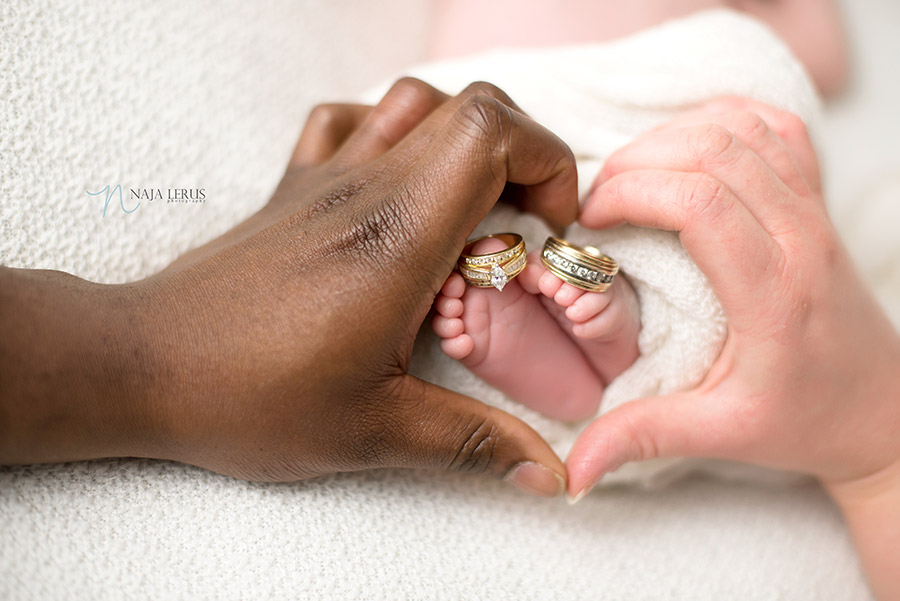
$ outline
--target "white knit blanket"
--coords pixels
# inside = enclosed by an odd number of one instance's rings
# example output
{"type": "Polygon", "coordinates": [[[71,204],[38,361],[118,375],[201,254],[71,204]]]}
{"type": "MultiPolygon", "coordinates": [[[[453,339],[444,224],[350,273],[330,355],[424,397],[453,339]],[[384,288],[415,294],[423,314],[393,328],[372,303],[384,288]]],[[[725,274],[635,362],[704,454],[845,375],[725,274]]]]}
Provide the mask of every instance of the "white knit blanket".
{"type": "MultiPolygon", "coordinates": [[[[465,475],[398,470],[338,475],[292,485],[250,484],[174,463],[123,459],[65,465],[0,468],[0,599],[614,599],[869,599],[839,515],[817,488],[806,483],[774,488],[743,483],[689,479],[653,492],[625,486],[594,493],[576,506],[528,497],[497,482],[465,475]]],[[[312,102],[355,97],[362,88],[403,67],[405,58],[421,50],[426,13],[418,0],[225,2],[73,3],[66,0],[18,0],[0,4],[0,263],[16,267],[61,269],[100,282],[128,281],[154,273],[184,251],[225,231],[260,208],[275,187],[312,102]],[[203,205],[171,205],[146,201],[131,215],[112,202],[104,219],[102,199],[84,194],[107,186],[206,189],[203,205]]],[[[680,108],[726,92],[754,97],[814,118],[815,101],[805,77],[779,41],[753,22],[724,13],[702,15],[608,45],[546,52],[496,54],[464,71],[458,64],[415,71],[451,90],[479,77],[499,83],[536,118],[555,130],[580,153],[583,185],[609,151],[680,108]]],[[[722,322],[716,304],[672,235],[620,231],[605,234],[600,244],[620,261],[640,289],[643,313],[642,358],[607,391],[606,407],[652,391],[684,387],[700,377],[721,343],[722,322]]],[[[575,431],[512,405],[438,352],[426,334],[416,349],[415,371],[523,415],[564,451],[575,431]]],[[[674,472],[654,469],[619,476],[649,482],[674,472]]],[[[514,222],[535,245],[542,237],[535,221],[514,222]]]]}

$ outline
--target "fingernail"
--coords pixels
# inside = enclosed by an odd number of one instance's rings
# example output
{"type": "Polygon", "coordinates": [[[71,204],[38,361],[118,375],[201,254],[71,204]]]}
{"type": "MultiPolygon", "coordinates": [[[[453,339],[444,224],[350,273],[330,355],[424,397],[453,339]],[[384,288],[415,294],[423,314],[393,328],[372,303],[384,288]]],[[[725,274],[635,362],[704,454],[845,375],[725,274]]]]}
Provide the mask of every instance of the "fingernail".
{"type": "Polygon", "coordinates": [[[512,468],[504,478],[506,482],[528,493],[539,496],[554,497],[562,494],[565,488],[565,481],[560,474],[535,462],[523,462],[512,468]]]}
{"type": "Polygon", "coordinates": [[[566,496],[566,501],[570,506],[575,504],[587,495],[596,485],[596,481],[590,483],[579,491],[576,495],[573,496],[567,493],[566,496]]]}

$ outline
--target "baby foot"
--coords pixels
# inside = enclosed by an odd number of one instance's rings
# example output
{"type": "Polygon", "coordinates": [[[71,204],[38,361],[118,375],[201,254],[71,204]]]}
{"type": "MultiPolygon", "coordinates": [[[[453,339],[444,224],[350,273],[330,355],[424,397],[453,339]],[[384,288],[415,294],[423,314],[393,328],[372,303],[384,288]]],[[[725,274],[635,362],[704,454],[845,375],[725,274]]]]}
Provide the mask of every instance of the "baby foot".
{"type": "Polygon", "coordinates": [[[548,311],[557,318],[558,323],[574,340],[603,381],[607,384],[633,363],[639,355],[637,341],[640,328],[640,308],[634,289],[622,274],[617,275],[614,284],[604,293],[588,292],[564,282],[540,264],[540,255],[536,252],[529,259],[528,269],[521,274],[522,286],[540,293],[544,304],[548,311]]]}
{"type": "MultiPolygon", "coordinates": [[[[454,273],[449,277],[435,303],[436,315],[433,322],[434,331],[442,338],[441,347],[447,355],[460,361],[477,375],[518,401],[557,419],[576,420],[592,415],[599,403],[602,387],[599,378],[585,357],[541,302],[540,297],[523,289],[516,278],[508,283],[502,292],[493,289],[468,286],[460,274],[454,273]]],[[[488,238],[471,250],[476,255],[504,250],[502,242],[488,238]]]]}
{"type": "MultiPolygon", "coordinates": [[[[447,355],[460,361],[478,376],[516,400],[553,418],[570,421],[588,418],[596,413],[606,384],[637,358],[637,333],[639,328],[636,298],[630,286],[621,276],[605,294],[586,293],[559,280],[544,268],[537,253],[532,253],[525,269],[517,278],[509,282],[501,293],[493,289],[468,286],[459,273],[451,274],[435,302],[434,332],[442,338],[441,347],[447,355]],[[559,285],[554,287],[545,277],[554,279],[559,285]],[[618,286],[624,290],[613,294],[618,286]]],[[[476,255],[504,250],[503,243],[487,238],[471,250],[476,255]]]]}

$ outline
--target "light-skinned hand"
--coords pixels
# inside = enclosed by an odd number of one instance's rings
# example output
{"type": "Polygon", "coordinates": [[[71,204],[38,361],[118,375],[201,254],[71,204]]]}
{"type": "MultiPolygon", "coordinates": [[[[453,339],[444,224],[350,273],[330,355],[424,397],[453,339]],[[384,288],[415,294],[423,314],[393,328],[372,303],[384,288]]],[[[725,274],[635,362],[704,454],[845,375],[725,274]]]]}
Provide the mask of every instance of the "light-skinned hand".
{"type": "Polygon", "coordinates": [[[896,598],[900,563],[900,338],[852,266],[825,209],[817,160],[803,123],[790,114],[750,100],[724,99],[684,115],[640,137],[611,155],[598,177],[579,219],[587,227],[604,228],[625,222],[678,232],[686,249],[707,277],[723,306],[729,323],[725,347],[705,379],[693,391],[630,402],[598,418],[580,435],[567,460],[570,495],[578,499],[605,474],[628,462],[660,457],[697,456],[734,460],[811,474],[819,478],[844,511],[856,537],[876,591],[886,598],[896,598]]]}

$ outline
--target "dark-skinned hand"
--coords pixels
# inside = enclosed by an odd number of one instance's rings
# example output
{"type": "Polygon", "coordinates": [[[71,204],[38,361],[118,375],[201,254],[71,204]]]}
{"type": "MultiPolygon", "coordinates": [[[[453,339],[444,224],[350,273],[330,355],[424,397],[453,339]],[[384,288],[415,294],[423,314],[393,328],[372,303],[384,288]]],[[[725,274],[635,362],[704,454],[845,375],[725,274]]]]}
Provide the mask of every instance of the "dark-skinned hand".
{"type": "MultiPolygon", "coordinates": [[[[224,236],[185,255],[161,273],[130,285],[98,286],[61,273],[4,271],[11,290],[27,297],[38,286],[49,314],[55,301],[68,312],[70,327],[102,329],[108,341],[118,339],[128,378],[115,377],[110,388],[73,386],[61,405],[81,404],[83,416],[56,429],[57,444],[34,444],[43,415],[13,414],[24,428],[4,444],[3,463],[63,460],[125,455],[167,458],[250,480],[293,481],[329,473],[383,467],[433,468],[489,473],[539,495],[563,493],[566,468],[541,437],[522,421],[480,402],[407,375],[414,339],[472,230],[505,191],[556,228],[572,222],[578,213],[574,156],[561,140],[523,114],[501,90],[480,82],[451,98],[417,80],[399,80],[377,106],[323,105],[313,111],[276,193],[262,210],[224,236]],[[87,316],[98,303],[130,308],[98,324],[87,316]]],[[[9,396],[26,389],[39,395],[40,379],[25,377],[2,392],[9,396]]],[[[42,341],[62,349],[59,339],[79,341],[88,336],[69,333],[42,341]]],[[[76,372],[100,371],[87,351],[76,372]]],[[[29,336],[7,322],[5,329],[23,344],[29,336]]]]}

